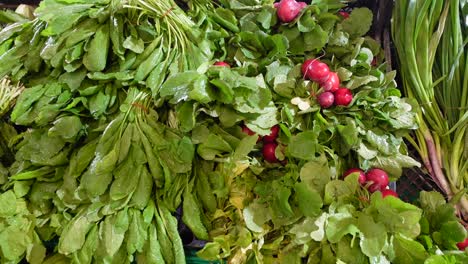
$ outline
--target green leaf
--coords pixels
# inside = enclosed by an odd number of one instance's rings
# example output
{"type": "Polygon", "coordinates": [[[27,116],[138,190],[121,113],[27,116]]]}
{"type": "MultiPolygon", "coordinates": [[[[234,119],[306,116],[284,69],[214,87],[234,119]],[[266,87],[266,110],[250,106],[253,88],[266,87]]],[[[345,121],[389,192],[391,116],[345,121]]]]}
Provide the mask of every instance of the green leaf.
{"type": "Polygon", "coordinates": [[[322,199],[319,193],[304,182],[299,182],[295,184],[295,188],[296,200],[300,210],[305,216],[310,217],[315,217],[321,215],[321,209],[323,205],[322,199]]]}
{"type": "Polygon", "coordinates": [[[86,237],[86,240],[82,248],[78,251],[73,253],[73,261],[76,263],[90,263],[92,260],[96,250],[98,246],[98,226],[94,225],[88,233],[86,237]]]}
{"type": "Polygon", "coordinates": [[[219,256],[221,248],[221,246],[219,243],[215,242],[208,242],[201,250],[197,252],[197,256],[203,259],[214,261],[218,260],[220,258],[219,256]]]}
{"type": "Polygon", "coordinates": [[[117,253],[123,242],[125,238],[125,234],[128,228],[129,224],[129,220],[127,210],[121,210],[115,215],[107,216],[103,222],[101,222],[100,228],[99,232],[103,235],[102,236],[101,240],[104,245],[106,252],[110,257],[117,253]]]}
{"type": "Polygon", "coordinates": [[[378,78],[374,76],[370,75],[363,76],[359,76],[353,75],[346,85],[346,87],[352,90],[372,82],[378,81],[378,78]]]}
{"type": "Polygon", "coordinates": [[[0,217],[6,218],[11,217],[16,214],[17,206],[17,202],[15,193],[10,190],[0,194],[0,217]]]}
{"type": "MultiPolygon", "coordinates": [[[[270,134],[270,130],[274,125],[278,124],[277,117],[277,110],[276,105],[275,107],[272,101],[268,106],[262,109],[255,108],[255,112],[258,113],[257,117],[247,121],[245,123],[253,132],[257,133],[262,136],[270,134]]],[[[243,112],[236,105],[236,110],[243,112]]]]}
{"type": "Polygon", "coordinates": [[[231,152],[232,150],[231,146],[221,137],[218,135],[214,134],[210,133],[212,134],[209,134],[204,142],[198,146],[197,151],[198,153],[203,159],[208,160],[212,160],[216,157],[222,156],[223,153],[227,152],[231,152]]]}
{"type": "Polygon", "coordinates": [[[294,212],[293,212],[290,204],[289,203],[289,199],[291,195],[291,189],[282,185],[275,181],[273,185],[273,187],[275,190],[273,194],[273,201],[271,205],[272,213],[274,223],[279,217],[279,220],[283,220],[291,217],[294,216],[294,212]]]}
{"type": "Polygon", "coordinates": [[[307,10],[300,18],[297,22],[297,27],[300,32],[309,32],[313,30],[316,26],[316,22],[314,17],[312,16],[311,11],[312,10],[307,10]]]}
{"type": "MultiPolygon", "coordinates": [[[[323,224],[317,227],[317,223],[319,221],[312,218],[306,217],[303,221],[296,223],[288,232],[294,235],[293,242],[299,245],[309,243],[312,239],[320,241],[324,238],[323,224]]],[[[325,217],[326,220],[326,214],[325,217]]]]}
{"type": "Polygon", "coordinates": [[[93,224],[87,217],[83,212],[73,218],[64,228],[60,237],[58,245],[58,252],[67,255],[75,252],[81,249],[85,241],[86,235],[91,228],[93,224]]]}
{"type": "Polygon", "coordinates": [[[386,133],[382,132],[377,133],[371,130],[368,130],[366,134],[366,138],[370,145],[375,148],[380,152],[385,155],[390,155],[395,154],[398,150],[397,146],[398,147],[401,143],[401,141],[396,139],[394,136],[385,134],[386,133]]]}
{"type": "MultiPolygon", "coordinates": [[[[14,185],[13,189],[16,196],[16,197],[20,198],[28,194],[31,188],[32,181],[16,181],[14,184],[14,185]]],[[[1,201],[1,197],[0,199],[1,201]]],[[[0,214],[1,216],[1,212],[0,214]]]]}
{"type": "Polygon", "coordinates": [[[357,220],[350,215],[346,213],[338,213],[332,215],[328,217],[326,226],[325,231],[327,239],[331,243],[338,243],[344,236],[349,234],[354,235],[360,232],[356,225],[358,224],[357,220]]]}
{"type": "Polygon", "coordinates": [[[330,204],[337,200],[349,197],[353,195],[355,191],[351,187],[347,182],[339,180],[334,180],[327,183],[325,189],[325,193],[324,200],[325,204],[330,204]]]}
{"type": "Polygon", "coordinates": [[[26,256],[26,260],[31,264],[42,264],[45,258],[46,254],[46,248],[41,244],[43,243],[33,243],[35,244],[29,246],[27,252],[26,256]]]}
{"type": "MultiPolygon", "coordinates": [[[[182,218],[183,222],[188,226],[195,236],[195,237],[201,240],[208,240],[209,238],[208,231],[202,222],[202,212],[196,197],[189,189],[189,187],[187,187],[184,192],[183,201],[183,214],[182,218]]],[[[193,184],[188,186],[192,188],[193,184]]]]}
{"type": "Polygon", "coordinates": [[[391,260],[393,264],[394,263],[408,264],[419,263],[423,263],[427,256],[426,250],[424,248],[419,242],[409,239],[400,235],[395,235],[393,241],[393,246],[395,253],[395,258],[391,260]]]}
{"type": "Polygon", "coordinates": [[[366,263],[367,259],[366,255],[364,255],[361,249],[358,244],[353,241],[351,237],[347,236],[346,236],[338,242],[336,250],[336,254],[337,258],[345,263],[366,263]]]}
{"type": "Polygon", "coordinates": [[[278,22],[277,21],[276,9],[270,6],[264,6],[261,10],[261,11],[256,17],[257,22],[259,22],[262,26],[265,29],[269,29],[278,22]]]}
{"type": "Polygon", "coordinates": [[[370,209],[377,210],[379,214],[377,215],[376,220],[385,226],[389,232],[399,233],[413,239],[418,236],[420,232],[420,227],[419,223],[422,215],[422,210],[414,205],[407,203],[395,197],[386,197],[384,200],[379,193],[374,193],[371,197],[371,205],[370,209]]]}
{"type": "Polygon", "coordinates": [[[193,71],[188,71],[179,73],[172,76],[167,79],[160,89],[160,95],[163,97],[168,97],[168,96],[172,97],[171,103],[177,103],[184,100],[184,101],[188,99],[189,94],[192,83],[200,77],[200,73],[193,71]]]}
{"type": "Polygon", "coordinates": [[[258,137],[258,135],[253,135],[251,136],[247,136],[242,139],[236,149],[233,155],[233,160],[244,160],[248,158],[248,154],[252,151],[257,143],[258,137]]]}
{"type": "MultiPolygon", "coordinates": [[[[304,41],[303,43],[305,50],[310,51],[315,51],[319,50],[323,48],[327,42],[328,38],[328,33],[321,28],[320,26],[316,25],[310,32],[304,35],[304,41]]],[[[292,43],[291,46],[293,45],[292,43]]]]}
{"type": "Polygon", "coordinates": [[[433,213],[436,212],[440,205],[441,206],[442,206],[446,204],[445,198],[443,196],[440,192],[432,191],[431,192],[425,191],[421,191],[420,194],[419,200],[421,208],[425,211],[429,211],[433,213]]]}
{"type": "Polygon", "coordinates": [[[357,225],[361,233],[360,238],[360,246],[363,253],[369,257],[375,257],[380,255],[385,245],[387,238],[387,231],[384,225],[374,222],[374,219],[369,215],[364,214],[360,214],[359,219],[358,217],[357,225]]]}
{"type": "Polygon", "coordinates": [[[257,202],[253,202],[246,207],[244,208],[243,213],[244,220],[246,225],[248,229],[254,232],[258,232],[259,233],[264,231],[263,226],[267,221],[271,220],[271,217],[270,212],[267,207],[257,202]]]}
{"type": "Polygon", "coordinates": [[[143,215],[140,211],[136,210],[129,210],[130,220],[128,231],[126,235],[127,239],[127,251],[130,255],[136,252],[136,251],[141,252],[143,249],[145,242],[148,238],[148,227],[144,224],[143,215]]]}
{"type": "MultiPolygon", "coordinates": [[[[328,44],[330,45],[337,46],[347,46],[349,42],[349,34],[345,32],[341,31],[335,31],[330,37],[328,44]]],[[[341,78],[340,78],[340,80],[345,80],[341,78]]]]}
{"type": "Polygon", "coordinates": [[[65,116],[59,118],[53,123],[53,127],[51,127],[48,131],[48,135],[51,137],[61,137],[65,140],[71,140],[75,139],[79,132],[84,128],[79,117],[77,116],[65,116]]]}
{"type": "Polygon", "coordinates": [[[380,168],[384,170],[388,173],[390,177],[397,178],[401,176],[403,168],[420,167],[422,165],[412,158],[406,155],[399,153],[396,154],[391,156],[378,156],[371,160],[369,163],[370,166],[380,168]]]}
{"type": "Polygon", "coordinates": [[[32,242],[28,237],[26,232],[22,231],[18,227],[14,226],[9,226],[3,230],[0,234],[0,247],[1,255],[7,260],[15,261],[15,263],[19,261],[21,257],[26,251],[28,244],[32,242]]]}
{"type": "Polygon", "coordinates": [[[302,132],[297,134],[291,138],[291,142],[288,146],[288,150],[291,156],[301,159],[307,160],[311,160],[315,158],[317,152],[319,152],[320,148],[318,141],[318,134],[314,131],[308,131],[302,132]]]}
{"type": "Polygon", "coordinates": [[[448,222],[442,223],[440,230],[440,235],[443,240],[443,246],[448,249],[456,249],[456,243],[463,241],[467,236],[467,232],[463,225],[458,221],[452,221],[448,222]]]}
{"type": "Polygon", "coordinates": [[[333,146],[337,150],[340,155],[346,155],[353,148],[359,143],[358,130],[356,126],[355,121],[353,120],[348,119],[346,125],[337,125],[337,129],[339,137],[339,141],[336,142],[337,147],[333,146]]]}
{"type": "Polygon", "coordinates": [[[323,195],[325,190],[325,187],[332,177],[332,173],[328,165],[328,161],[325,156],[321,156],[321,157],[314,160],[308,162],[302,167],[300,171],[300,175],[301,181],[308,185],[310,187],[318,191],[323,195]]]}
{"type": "Polygon", "coordinates": [[[190,102],[187,101],[177,106],[176,111],[177,119],[179,120],[180,124],[180,130],[183,132],[188,132],[192,130],[196,123],[196,106],[194,103],[190,102]]]}
{"type": "Polygon", "coordinates": [[[206,104],[214,100],[215,95],[211,88],[209,86],[207,80],[205,76],[201,76],[195,80],[193,84],[193,88],[188,94],[189,98],[203,104],[206,104]]]}
{"type": "Polygon", "coordinates": [[[89,99],[89,110],[92,116],[96,118],[96,119],[103,115],[107,109],[110,101],[110,96],[101,91],[98,92],[98,93],[93,96],[89,99]]]}
{"type": "Polygon", "coordinates": [[[141,38],[137,38],[132,35],[130,35],[125,39],[123,43],[123,47],[126,49],[128,49],[138,54],[142,53],[144,50],[144,42],[141,38]]]}
{"type": "Polygon", "coordinates": [[[366,34],[369,30],[371,26],[373,18],[372,12],[367,8],[355,8],[351,13],[348,19],[343,20],[342,24],[343,30],[349,34],[353,38],[362,36],[366,34]]]}

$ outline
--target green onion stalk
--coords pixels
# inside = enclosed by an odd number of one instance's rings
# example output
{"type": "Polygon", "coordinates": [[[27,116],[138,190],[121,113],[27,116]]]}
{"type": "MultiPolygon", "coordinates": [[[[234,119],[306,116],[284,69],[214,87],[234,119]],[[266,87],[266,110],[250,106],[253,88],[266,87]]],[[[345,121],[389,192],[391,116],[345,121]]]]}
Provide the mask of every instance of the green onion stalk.
{"type": "Polygon", "coordinates": [[[431,0],[416,1],[412,0],[397,0],[395,4],[392,25],[392,33],[399,59],[400,72],[402,77],[403,89],[407,96],[416,100],[419,105],[418,119],[419,127],[415,134],[415,139],[407,137],[418,152],[432,178],[445,193],[447,197],[457,203],[458,212],[462,218],[466,219],[468,212],[468,198],[467,194],[468,172],[468,53],[466,45],[468,41],[468,0],[451,0],[447,1],[431,0]]]}

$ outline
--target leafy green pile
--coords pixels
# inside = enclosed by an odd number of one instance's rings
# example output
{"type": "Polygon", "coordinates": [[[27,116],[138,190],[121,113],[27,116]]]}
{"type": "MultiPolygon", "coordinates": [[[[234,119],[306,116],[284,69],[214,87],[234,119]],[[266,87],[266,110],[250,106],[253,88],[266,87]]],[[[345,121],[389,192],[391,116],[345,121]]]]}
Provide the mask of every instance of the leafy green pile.
{"type": "MultiPolygon", "coordinates": [[[[0,78],[7,74],[26,86],[9,115],[9,121],[23,132],[17,133],[7,121],[12,136],[0,138],[1,145],[14,157],[0,167],[1,200],[6,202],[0,209],[0,258],[7,263],[17,263],[23,259],[42,263],[185,263],[183,244],[178,232],[177,208],[182,208],[182,220],[198,238],[209,242],[198,254],[208,260],[226,258],[232,263],[371,263],[419,263],[431,258],[440,262],[436,253],[452,249],[467,234],[445,202],[435,195],[425,193],[419,208],[392,197],[383,199],[380,193],[371,194],[357,183],[357,174],[341,180],[342,172],[352,167],[385,169],[394,180],[401,176],[403,168],[420,165],[408,155],[402,137],[415,127],[415,104],[402,97],[394,82],[395,72],[386,72],[379,45],[365,34],[369,29],[373,14],[366,8],[355,9],[347,20],[338,16],[340,1],[316,1],[305,9],[296,20],[288,24],[279,23],[271,1],[245,0],[212,2],[203,0],[176,2],[169,0],[44,0],[38,9],[36,19],[13,23],[0,32],[0,78]],[[316,83],[304,80],[301,71],[303,60],[317,56],[339,75],[342,85],[352,90],[354,98],[350,105],[321,109],[314,96],[322,91],[316,83]],[[276,155],[282,163],[269,163],[262,157],[260,136],[267,135],[275,124],[280,126],[276,155]],[[300,109],[293,102],[298,98],[308,103],[307,109],[300,109]],[[227,61],[232,67],[214,66],[214,61],[227,61]],[[244,125],[257,134],[249,136],[241,132],[244,125]],[[450,223],[440,224],[439,215],[450,223]]],[[[448,252],[444,260],[464,260],[461,252],[448,252]]]]}

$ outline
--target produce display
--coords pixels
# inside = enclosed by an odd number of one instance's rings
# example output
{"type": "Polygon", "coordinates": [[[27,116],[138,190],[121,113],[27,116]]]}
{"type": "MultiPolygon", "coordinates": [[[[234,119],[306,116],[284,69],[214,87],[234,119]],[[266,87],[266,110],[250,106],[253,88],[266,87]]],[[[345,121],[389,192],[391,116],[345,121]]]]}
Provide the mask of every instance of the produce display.
{"type": "Polygon", "coordinates": [[[456,216],[455,200],[446,201],[442,193],[422,191],[416,205],[403,202],[387,185],[402,175],[403,169],[422,165],[409,155],[403,138],[417,128],[418,106],[415,100],[402,97],[395,80],[396,71],[388,71],[380,45],[366,34],[372,25],[372,12],[366,8],[355,8],[349,13],[342,11],[346,4],[337,0],[316,0],[309,4],[292,0],[271,1],[267,0],[43,0],[31,19],[4,12],[10,23],[0,33],[0,180],[0,263],[167,263],[186,263],[184,244],[179,233],[179,224],[184,223],[197,239],[207,241],[197,254],[201,259],[234,263],[468,263],[466,244],[467,232],[456,216]]]}

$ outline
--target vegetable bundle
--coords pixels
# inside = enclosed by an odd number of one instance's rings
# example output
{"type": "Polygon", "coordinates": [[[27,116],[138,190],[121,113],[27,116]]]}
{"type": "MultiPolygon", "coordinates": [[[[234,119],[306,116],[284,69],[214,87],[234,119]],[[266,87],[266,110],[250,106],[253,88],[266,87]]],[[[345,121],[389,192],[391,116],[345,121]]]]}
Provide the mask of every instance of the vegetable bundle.
{"type": "Polygon", "coordinates": [[[418,120],[419,128],[416,133],[416,140],[412,140],[433,179],[445,193],[448,197],[459,196],[459,209],[461,216],[466,218],[468,211],[468,196],[466,192],[468,184],[468,146],[467,142],[468,134],[467,128],[468,116],[468,85],[467,72],[468,54],[466,45],[467,29],[466,18],[468,14],[466,1],[453,0],[455,1],[422,1],[415,3],[411,1],[398,1],[395,7],[394,13],[393,36],[401,63],[401,71],[404,83],[403,87],[407,96],[416,99],[420,107],[418,111],[418,120]]]}
{"type": "Polygon", "coordinates": [[[416,127],[413,102],[402,97],[394,82],[395,72],[385,72],[379,45],[366,35],[373,17],[368,8],[355,9],[347,19],[337,14],[342,5],[336,1],[316,1],[311,5],[299,4],[291,19],[279,14],[286,1],[274,6],[272,1],[249,0],[212,2],[200,0],[179,2],[148,0],[44,0],[36,12],[37,18],[8,25],[0,34],[0,77],[7,75],[26,86],[4,124],[18,127],[10,140],[0,138],[1,142],[14,156],[14,160],[3,160],[0,217],[0,260],[16,264],[24,258],[36,263],[185,263],[184,248],[178,232],[177,209],[182,209],[182,220],[197,238],[209,241],[198,255],[209,260],[225,258],[234,263],[372,263],[380,262],[413,263],[428,261],[466,261],[466,256],[455,247],[467,234],[454,215],[453,208],[435,193],[422,193],[421,208],[387,196],[387,181],[378,184],[373,175],[375,171],[386,172],[393,181],[400,176],[403,168],[420,165],[408,156],[402,137],[416,127]],[[366,179],[358,182],[359,173],[351,173],[343,180],[342,173],[353,167],[367,171],[366,179]],[[318,98],[328,92],[335,99],[325,108],[318,98]],[[306,61],[320,62],[325,73],[319,75],[316,67],[306,61]],[[56,247],[46,247],[56,240],[56,247]],[[435,255],[443,249],[445,256],[435,255]]]}

